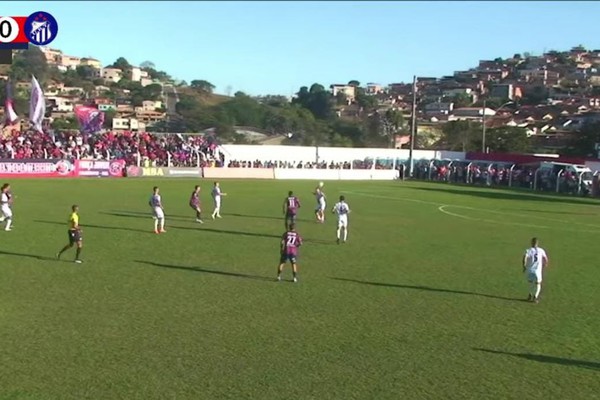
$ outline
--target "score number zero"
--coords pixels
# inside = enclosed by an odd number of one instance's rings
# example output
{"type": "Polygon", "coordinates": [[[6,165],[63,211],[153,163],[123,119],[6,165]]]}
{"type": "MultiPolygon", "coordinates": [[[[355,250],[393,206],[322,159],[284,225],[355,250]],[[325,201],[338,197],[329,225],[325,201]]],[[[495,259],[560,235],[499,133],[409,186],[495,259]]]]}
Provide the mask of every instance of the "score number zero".
{"type": "Polygon", "coordinates": [[[14,41],[18,37],[20,29],[18,22],[14,18],[10,17],[0,17],[0,43],[10,43],[14,41]]]}

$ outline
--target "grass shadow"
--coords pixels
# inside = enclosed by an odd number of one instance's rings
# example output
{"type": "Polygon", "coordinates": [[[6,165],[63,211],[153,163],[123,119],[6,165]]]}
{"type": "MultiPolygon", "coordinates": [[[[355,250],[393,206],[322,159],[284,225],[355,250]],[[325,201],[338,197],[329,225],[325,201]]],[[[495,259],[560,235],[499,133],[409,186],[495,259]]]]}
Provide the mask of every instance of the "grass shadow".
{"type": "Polygon", "coordinates": [[[520,191],[512,191],[509,189],[495,188],[487,188],[483,187],[478,189],[473,189],[469,186],[461,186],[457,188],[440,185],[435,188],[415,187],[411,187],[412,190],[431,192],[443,192],[456,195],[476,197],[485,199],[500,200],[521,200],[569,204],[584,205],[598,205],[598,202],[582,198],[575,199],[561,196],[556,194],[541,192],[535,194],[527,193],[520,191]]]}
{"type": "MultiPolygon", "coordinates": [[[[151,229],[145,230],[132,228],[118,227],[114,227],[98,225],[88,224],[82,224],[81,227],[84,228],[91,228],[109,230],[117,230],[134,232],[139,233],[144,233],[148,234],[153,233],[151,229]]],[[[65,226],[66,230],[66,226],[64,222],[49,221],[41,220],[34,220],[34,222],[48,224],[65,226]]]]}
{"type": "Polygon", "coordinates": [[[392,284],[376,282],[364,281],[352,279],[332,277],[330,279],[361,284],[374,286],[407,289],[422,291],[445,293],[467,295],[510,301],[517,302],[527,302],[525,299],[513,298],[493,295],[475,292],[439,288],[417,285],[412,285],[392,284]]]}
{"type": "Polygon", "coordinates": [[[61,261],[66,262],[63,260],[59,260],[55,257],[49,257],[41,256],[33,254],[17,253],[0,250],[0,254],[3,255],[19,257],[26,258],[30,258],[39,260],[44,261],[52,261],[59,262],[61,261]]]}
{"type": "Polygon", "coordinates": [[[170,269],[186,271],[191,272],[195,272],[218,275],[239,278],[254,280],[267,281],[275,281],[275,279],[262,276],[247,274],[215,270],[197,267],[189,267],[167,264],[145,261],[135,260],[136,263],[138,263],[156,267],[170,269]]]}
{"type": "MultiPolygon", "coordinates": [[[[102,211],[98,214],[121,217],[129,218],[144,219],[152,219],[152,214],[150,211],[146,212],[120,211],[114,211],[106,212],[102,211]]],[[[167,219],[178,219],[195,220],[195,215],[192,211],[189,216],[172,215],[168,214],[166,216],[167,219]]]]}
{"type": "MultiPolygon", "coordinates": [[[[232,213],[230,214],[225,214],[228,216],[239,217],[243,218],[264,219],[278,220],[283,222],[285,218],[283,214],[279,217],[273,216],[268,216],[252,215],[246,214],[232,213]]],[[[313,222],[317,220],[309,219],[297,218],[296,221],[301,222],[313,222]]]]}
{"type": "MultiPolygon", "coordinates": [[[[279,239],[281,239],[283,234],[279,235],[277,234],[259,233],[240,231],[219,229],[215,228],[209,228],[204,225],[198,225],[195,227],[169,226],[166,228],[171,229],[176,229],[198,231],[212,232],[222,234],[234,235],[238,236],[257,237],[279,239]]],[[[327,241],[315,239],[304,239],[304,243],[323,244],[329,245],[336,243],[333,241],[327,241]]]]}
{"type": "MultiPolygon", "coordinates": [[[[524,209],[518,211],[537,213],[549,214],[558,215],[569,215],[588,216],[595,216],[598,214],[596,213],[572,212],[558,211],[547,211],[541,210],[524,209]]],[[[506,210],[509,211],[515,211],[513,210],[506,210]]]]}
{"type": "Polygon", "coordinates": [[[557,357],[536,354],[522,353],[516,353],[501,351],[479,348],[473,348],[477,351],[500,355],[506,355],[543,363],[556,364],[566,366],[573,366],[588,369],[600,371],[600,362],[587,361],[583,360],[579,360],[557,357]]]}

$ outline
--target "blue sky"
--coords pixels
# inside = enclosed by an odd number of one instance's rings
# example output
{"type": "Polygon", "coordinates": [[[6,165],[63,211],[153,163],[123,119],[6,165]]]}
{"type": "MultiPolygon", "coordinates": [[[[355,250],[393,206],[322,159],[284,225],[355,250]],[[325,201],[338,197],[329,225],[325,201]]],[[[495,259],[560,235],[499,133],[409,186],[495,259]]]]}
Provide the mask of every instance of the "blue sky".
{"type": "Polygon", "coordinates": [[[265,94],[291,95],[301,86],[317,82],[326,86],[355,79],[363,83],[374,82],[385,84],[412,80],[412,76],[442,76],[477,65],[478,60],[529,52],[536,54],[553,49],[562,50],[580,44],[590,48],[600,48],[600,37],[597,33],[597,19],[600,14],[600,2],[498,2],[342,2],[124,2],[101,2],[10,1],[2,3],[2,15],[25,16],[40,10],[52,13],[59,23],[60,33],[51,46],[75,56],[93,56],[108,65],[121,55],[134,64],[149,60],[175,77],[186,80],[205,79],[216,85],[216,92],[224,93],[227,87],[254,95],[265,94]]]}

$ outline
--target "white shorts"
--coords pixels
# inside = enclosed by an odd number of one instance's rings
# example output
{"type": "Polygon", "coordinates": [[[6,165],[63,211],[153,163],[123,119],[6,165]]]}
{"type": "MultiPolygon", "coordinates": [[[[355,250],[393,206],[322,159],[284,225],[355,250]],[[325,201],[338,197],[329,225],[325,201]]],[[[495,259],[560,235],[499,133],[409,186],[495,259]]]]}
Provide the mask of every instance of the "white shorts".
{"type": "Polygon", "coordinates": [[[164,212],[162,208],[158,207],[155,207],[153,208],[154,218],[159,219],[164,219],[164,212]]]}
{"type": "Polygon", "coordinates": [[[4,218],[11,218],[13,215],[12,211],[9,206],[2,206],[1,210],[4,218]]]}
{"type": "Polygon", "coordinates": [[[526,272],[528,282],[534,282],[541,283],[542,281],[542,274],[541,270],[537,270],[539,271],[527,271],[527,274],[526,272]]]}
{"type": "Polygon", "coordinates": [[[341,228],[347,228],[348,226],[348,218],[346,217],[339,217],[338,220],[338,227],[341,228]]]}
{"type": "Polygon", "coordinates": [[[220,208],[221,206],[221,199],[220,197],[218,198],[214,198],[214,204],[215,208],[220,208]]]}
{"type": "Polygon", "coordinates": [[[324,197],[317,202],[316,211],[324,211],[326,208],[326,203],[324,197]]]}

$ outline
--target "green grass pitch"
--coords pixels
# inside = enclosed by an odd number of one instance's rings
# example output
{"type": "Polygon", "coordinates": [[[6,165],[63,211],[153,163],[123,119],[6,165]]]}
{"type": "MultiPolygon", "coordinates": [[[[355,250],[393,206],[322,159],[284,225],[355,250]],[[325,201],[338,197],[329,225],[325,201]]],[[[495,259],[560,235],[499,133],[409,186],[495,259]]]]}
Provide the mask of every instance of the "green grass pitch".
{"type": "MultiPolygon", "coordinates": [[[[600,300],[597,240],[600,229],[600,202],[589,200],[417,182],[325,182],[329,206],[343,192],[351,208],[349,244],[335,245],[335,220],[330,213],[324,226],[314,222],[313,181],[223,181],[223,219],[197,224],[187,202],[196,180],[95,180],[14,180],[14,231],[0,233],[0,399],[524,399],[600,399],[600,300]],[[294,190],[302,202],[298,231],[306,238],[299,257],[300,283],[292,284],[289,266],[285,271],[286,282],[275,283],[279,238],[284,231],[281,207],[288,190],[294,190]],[[550,258],[540,305],[524,302],[528,289],[519,263],[532,235],[539,237],[550,258]],[[52,257],[67,241],[66,222],[71,204],[79,203],[85,243],[82,266],[72,263],[73,251],[58,262],[52,257]],[[155,184],[160,185],[167,216],[167,234],[155,236],[147,202],[155,184]]],[[[201,181],[203,207],[210,213],[210,181],[201,181]]]]}

